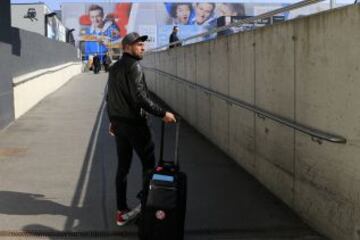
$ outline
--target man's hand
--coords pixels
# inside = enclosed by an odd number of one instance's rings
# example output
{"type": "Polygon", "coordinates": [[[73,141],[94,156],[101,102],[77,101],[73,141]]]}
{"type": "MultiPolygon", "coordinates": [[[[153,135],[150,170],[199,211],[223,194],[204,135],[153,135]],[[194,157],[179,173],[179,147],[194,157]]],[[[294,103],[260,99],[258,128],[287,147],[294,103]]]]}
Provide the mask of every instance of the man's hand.
{"type": "Polygon", "coordinates": [[[163,121],[166,123],[175,123],[176,121],[175,115],[174,114],[170,112],[166,112],[165,116],[163,117],[163,121]]]}
{"type": "Polygon", "coordinates": [[[110,122],[109,126],[109,130],[108,131],[111,136],[115,136],[114,130],[112,125],[110,122]]]}

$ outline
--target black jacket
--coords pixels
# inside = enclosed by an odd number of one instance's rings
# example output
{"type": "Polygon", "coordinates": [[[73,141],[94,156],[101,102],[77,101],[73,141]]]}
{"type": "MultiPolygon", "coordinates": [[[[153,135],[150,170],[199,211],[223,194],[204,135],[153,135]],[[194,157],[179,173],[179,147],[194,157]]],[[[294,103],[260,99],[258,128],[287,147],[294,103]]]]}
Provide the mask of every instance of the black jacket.
{"type": "Polygon", "coordinates": [[[93,59],[93,64],[94,66],[98,66],[102,64],[100,64],[100,60],[99,56],[94,56],[93,59]]]}
{"type": "MultiPolygon", "coordinates": [[[[169,38],[169,43],[171,43],[179,41],[179,39],[176,32],[172,32],[169,38]]],[[[179,43],[169,46],[169,48],[173,48],[176,47],[181,46],[181,43],[179,43]]]]}
{"type": "Polygon", "coordinates": [[[138,59],[126,53],[124,53],[121,59],[114,64],[110,69],[109,74],[107,96],[107,108],[110,121],[121,121],[131,123],[142,123],[146,121],[146,115],[145,111],[159,117],[165,117],[165,111],[150,99],[148,89],[145,80],[145,76],[139,63],[138,59]]]}

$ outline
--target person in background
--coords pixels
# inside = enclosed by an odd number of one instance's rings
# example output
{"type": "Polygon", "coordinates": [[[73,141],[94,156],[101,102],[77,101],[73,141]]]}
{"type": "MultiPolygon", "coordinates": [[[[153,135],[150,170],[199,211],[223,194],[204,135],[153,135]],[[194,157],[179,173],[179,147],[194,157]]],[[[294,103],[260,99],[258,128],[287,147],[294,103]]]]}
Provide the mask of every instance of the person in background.
{"type": "Polygon", "coordinates": [[[108,72],[110,66],[112,62],[112,61],[109,55],[109,52],[107,52],[104,58],[103,64],[104,66],[105,72],[108,72]]]}
{"type": "MultiPolygon", "coordinates": [[[[169,38],[169,42],[170,44],[175,42],[179,41],[179,39],[177,35],[177,34],[179,30],[178,26],[174,26],[171,34],[169,38]]],[[[177,44],[170,45],[169,48],[173,48],[176,47],[181,46],[181,43],[175,43],[177,44]]]]}
{"type": "Polygon", "coordinates": [[[97,55],[99,54],[95,54],[93,58],[93,70],[94,74],[100,73],[99,72],[101,68],[101,64],[100,57],[97,55]]]}

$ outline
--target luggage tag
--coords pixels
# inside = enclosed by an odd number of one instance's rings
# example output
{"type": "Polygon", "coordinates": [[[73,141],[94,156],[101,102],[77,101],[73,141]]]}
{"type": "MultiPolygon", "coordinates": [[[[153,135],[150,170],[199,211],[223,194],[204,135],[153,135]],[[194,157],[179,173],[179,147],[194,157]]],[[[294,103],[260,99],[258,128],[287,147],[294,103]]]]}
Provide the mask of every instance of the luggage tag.
{"type": "Polygon", "coordinates": [[[174,182],[174,176],[159,174],[153,174],[152,179],[153,180],[163,181],[170,182],[174,182]]]}

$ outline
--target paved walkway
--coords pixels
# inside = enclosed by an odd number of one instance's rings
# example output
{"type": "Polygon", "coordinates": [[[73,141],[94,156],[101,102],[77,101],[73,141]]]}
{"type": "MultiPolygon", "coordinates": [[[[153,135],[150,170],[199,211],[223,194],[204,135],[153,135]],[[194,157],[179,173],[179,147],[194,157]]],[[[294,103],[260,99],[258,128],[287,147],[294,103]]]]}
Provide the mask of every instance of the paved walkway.
{"type": "MultiPolygon", "coordinates": [[[[114,186],[116,163],[116,154],[113,138],[107,134],[108,122],[103,104],[104,91],[107,77],[104,73],[97,75],[85,73],[74,78],[62,88],[48,97],[21,118],[0,133],[0,239],[63,239],[67,238],[86,239],[137,239],[135,224],[120,228],[114,224],[115,203],[114,186]]],[[[180,157],[182,168],[188,175],[188,204],[186,224],[186,240],[218,240],[223,239],[272,240],[285,239],[308,240],[322,239],[305,224],[290,210],[230,159],[187,124],[182,123],[180,138],[180,157]]],[[[138,204],[135,195],[140,187],[140,167],[138,159],[134,159],[129,179],[129,201],[132,206],[138,204]]],[[[155,140],[159,139],[160,121],[154,118],[151,122],[155,140]]],[[[172,146],[173,132],[169,131],[168,146],[172,146]]],[[[169,151],[164,155],[169,157],[169,151]]]]}

